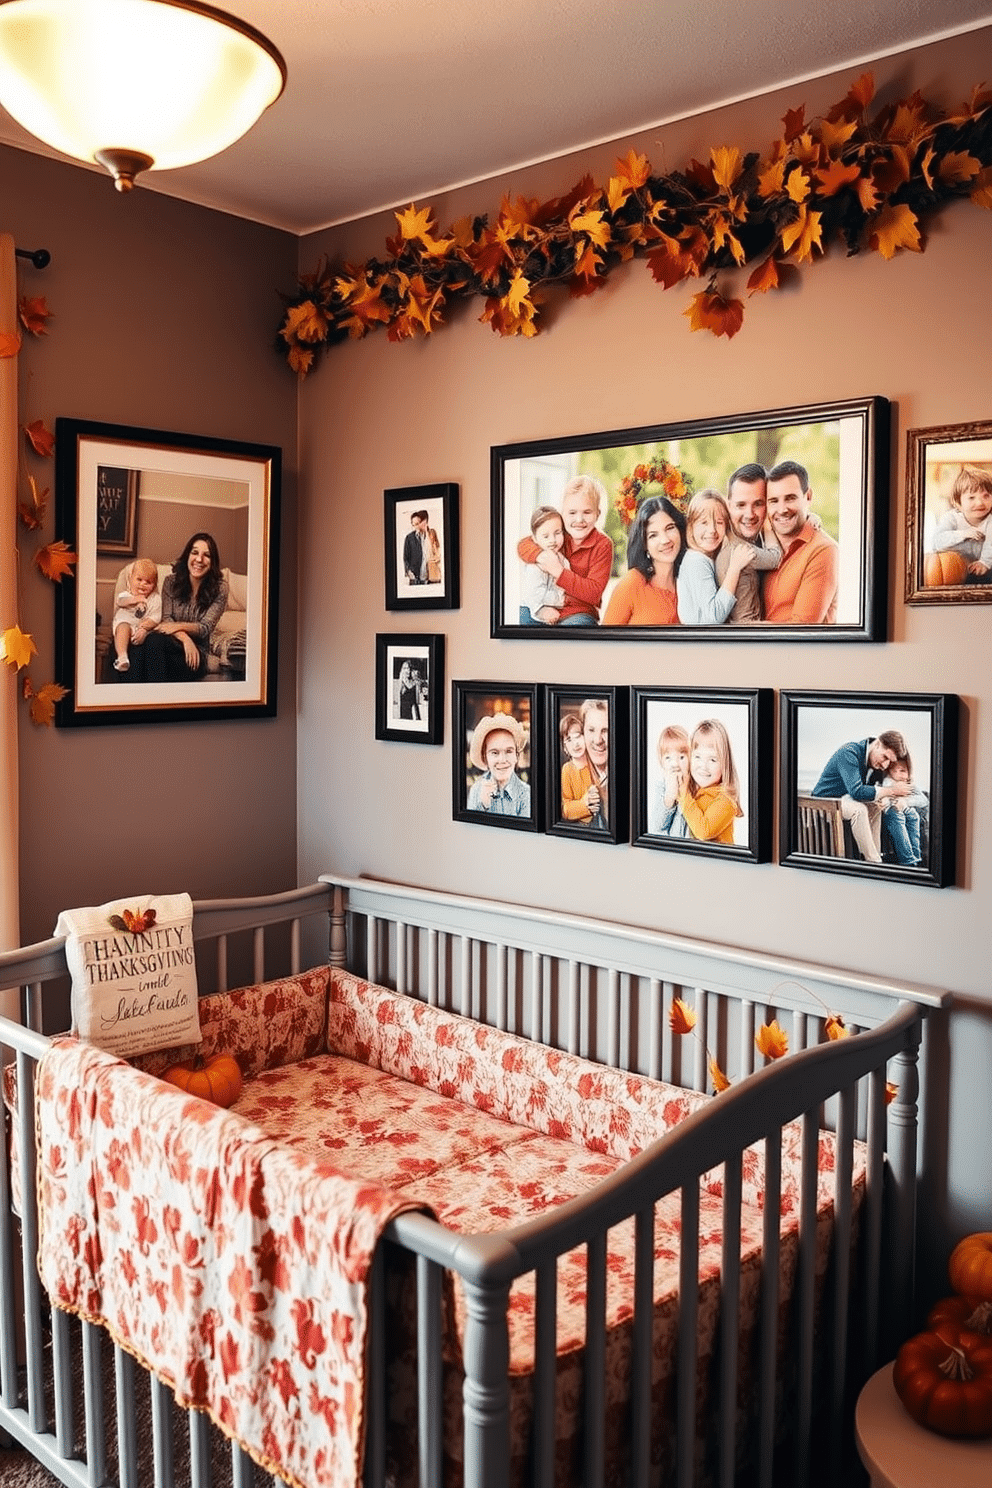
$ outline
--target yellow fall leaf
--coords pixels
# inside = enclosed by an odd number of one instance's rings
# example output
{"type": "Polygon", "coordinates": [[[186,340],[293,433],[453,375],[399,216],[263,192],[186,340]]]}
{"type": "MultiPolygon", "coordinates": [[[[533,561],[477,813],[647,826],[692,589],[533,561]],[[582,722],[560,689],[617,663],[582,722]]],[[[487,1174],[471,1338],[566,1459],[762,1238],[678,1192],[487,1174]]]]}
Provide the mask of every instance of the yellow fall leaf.
{"type": "Polygon", "coordinates": [[[719,1094],[731,1087],[731,1083],[714,1058],[710,1056],[708,1064],[711,1080],[713,1084],[715,1093],[719,1094]]]}
{"type": "Polygon", "coordinates": [[[650,165],[647,157],[642,154],[636,154],[632,147],[626,156],[617,160],[616,165],[618,175],[631,189],[638,189],[646,183],[650,175],[650,165]]]}
{"type": "Polygon", "coordinates": [[[790,172],[786,186],[788,196],[794,201],[801,204],[806,200],[809,194],[810,178],[800,169],[795,169],[790,172]]]}
{"type": "Polygon", "coordinates": [[[811,258],[814,247],[822,249],[821,212],[809,211],[804,205],[796,221],[782,230],[781,238],[783,250],[787,253],[795,246],[797,263],[811,258]]]}
{"type": "Polygon", "coordinates": [[[771,1022],[761,1026],[755,1037],[755,1044],[759,1052],[766,1058],[770,1060],[775,1060],[784,1056],[788,1051],[788,1036],[775,1019],[771,1022]]]}
{"type": "Polygon", "coordinates": [[[697,1019],[696,1013],[682,998],[674,997],[669,1012],[669,1024],[674,1035],[683,1036],[692,1031],[695,1026],[697,1019]]]}
{"type": "Polygon", "coordinates": [[[824,1027],[828,1040],[837,1041],[850,1037],[850,1031],[846,1026],[841,1016],[832,1014],[825,1020],[824,1027]]]}
{"type": "Polygon", "coordinates": [[[619,177],[611,177],[607,184],[606,194],[608,207],[611,213],[615,213],[624,205],[631,193],[629,185],[619,177]]]}
{"type": "Polygon", "coordinates": [[[527,303],[530,289],[530,282],[518,268],[512,278],[506,297],[509,310],[514,317],[519,316],[522,312],[522,307],[527,303]]]}
{"type": "Polygon", "coordinates": [[[72,567],[77,561],[77,554],[71,551],[63,540],[53,542],[38,550],[34,556],[34,562],[42,573],[52,582],[59,583],[64,576],[71,573],[72,567]]]}
{"type": "Polygon", "coordinates": [[[605,249],[609,245],[611,234],[610,226],[602,211],[576,208],[569,216],[569,224],[573,232],[582,234],[598,247],[605,249]]]}
{"type": "Polygon", "coordinates": [[[974,204],[992,211],[992,167],[987,167],[982,170],[977,178],[970,194],[970,199],[974,204]]]}
{"type": "Polygon", "coordinates": [[[289,347],[287,358],[290,368],[301,377],[305,376],[310,370],[315,358],[315,353],[313,349],[295,343],[289,347]]]}
{"type": "Polygon", "coordinates": [[[829,154],[833,155],[841,150],[857,130],[857,122],[853,120],[830,121],[825,119],[820,125],[819,131],[820,141],[829,154]]]}
{"type": "Polygon", "coordinates": [[[310,299],[297,306],[293,306],[287,311],[286,322],[281,332],[284,339],[289,342],[298,341],[306,343],[313,343],[325,341],[328,333],[328,320],[326,314],[310,299]]]}
{"type": "Polygon", "coordinates": [[[402,211],[394,213],[402,238],[406,241],[424,240],[430,236],[434,223],[433,215],[429,206],[418,210],[412,205],[402,211]]]}
{"type": "Polygon", "coordinates": [[[758,194],[763,199],[778,195],[783,190],[786,159],[783,157],[773,161],[759,174],[758,183],[758,194]]]}
{"type": "Polygon", "coordinates": [[[922,252],[921,239],[917,224],[917,218],[907,204],[901,203],[894,206],[887,206],[879,213],[869,237],[869,246],[880,253],[885,259],[891,259],[899,248],[922,252]]]}
{"type": "Polygon", "coordinates": [[[855,187],[862,210],[867,214],[873,213],[878,209],[879,201],[878,192],[874,183],[869,177],[860,176],[855,187]]]}
{"type": "Polygon", "coordinates": [[[32,655],[37,654],[37,649],[30,634],[23,632],[15,625],[0,633],[0,660],[17,671],[28,664],[32,655]]]}
{"type": "Polygon", "coordinates": [[[967,152],[951,152],[943,156],[938,167],[938,174],[941,180],[949,184],[966,182],[974,178],[981,171],[981,162],[967,152]]]}
{"type": "Polygon", "coordinates": [[[0,336],[0,359],[8,359],[17,355],[21,345],[21,335],[16,332],[2,332],[0,336]]]}
{"type": "Polygon", "coordinates": [[[44,685],[31,695],[29,702],[29,713],[32,720],[37,726],[51,727],[54,721],[55,705],[67,695],[70,690],[55,683],[49,683],[44,685]]]}
{"type": "Polygon", "coordinates": [[[739,240],[731,230],[728,218],[722,213],[716,213],[713,218],[712,227],[712,240],[714,252],[719,252],[725,244],[730,250],[737,264],[743,264],[745,257],[745,252],[739,240]]]}
{"type": "Polygon", "coordinates": [[[736,147],[720,147],[711,149],[711,165],[714,178],[718,186],[722,187],[727,193],[731,191],[733,184],[740,172],[742,161],[741,151],[736,147]]]}

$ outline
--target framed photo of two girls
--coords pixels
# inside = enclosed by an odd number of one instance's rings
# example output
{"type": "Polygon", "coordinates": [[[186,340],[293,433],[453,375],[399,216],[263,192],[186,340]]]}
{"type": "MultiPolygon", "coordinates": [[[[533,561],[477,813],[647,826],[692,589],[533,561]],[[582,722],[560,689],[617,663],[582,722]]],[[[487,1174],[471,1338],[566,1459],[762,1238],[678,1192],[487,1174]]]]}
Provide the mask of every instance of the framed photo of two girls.
{"type": "Polygon", "coordinates": [[[588,686],[453,682],[453,815],[460,821],[560,837],[755,863],[770,861],[777,834],[781,865],[943,887],[954,881],[958,698],[948,694],[869,694],[782,692],[779,697],[778,810],[775,814],[775,695],[773,689],[588,686]]]}

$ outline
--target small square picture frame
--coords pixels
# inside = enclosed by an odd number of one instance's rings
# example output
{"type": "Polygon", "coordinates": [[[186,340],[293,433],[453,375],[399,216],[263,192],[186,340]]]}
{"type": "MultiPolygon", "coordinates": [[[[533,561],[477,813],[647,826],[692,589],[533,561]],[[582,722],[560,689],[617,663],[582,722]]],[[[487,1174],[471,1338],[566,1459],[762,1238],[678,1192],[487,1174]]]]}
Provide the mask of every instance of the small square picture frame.
{"type": "Polygon", "coordinates": [[[546,723],[545,773],[546,834],[599,843],[627,843],[629,836],[629,688],[593,685],[582,687],[547,684],[544,691],[544,715],[546,723]]]}
{"type": "Polygon", "coordinates": [[[769,860],[773,849],[772,812],[774,695],[772,689],[634,687],[632,691],[633,771],[633,845],[642,847],[757,863],[769,860]]]}
{"type": "Polygon", "coordinates": [[[440,634],[385,634],[376,635],[375,694],[375,739],[396,742],[438,745],[443,744],[445,687],[444,670],[445,637],[440,634]]]}
{"type": "Polygon", "coordinates": [[[985,421],[908,430],[906,462],[907,485],[906,602],[913,605],[992,604],[992,421],[985,421]]]}
{"type": "Polygon", "coordinates": [[[458,609],[459,605],[459,486],[455,483],[425,484],[384,490],[384,548],[385,608],[389,611],[458,609]]]}
{"type": "Polygon", "coordinates": [[[454,820],[519,831],[540,831],[543,817],[542,740],[542,690],[540,685],[487,681],[453,681],[452,686],[452,768],[453,814],[454,820]]]}

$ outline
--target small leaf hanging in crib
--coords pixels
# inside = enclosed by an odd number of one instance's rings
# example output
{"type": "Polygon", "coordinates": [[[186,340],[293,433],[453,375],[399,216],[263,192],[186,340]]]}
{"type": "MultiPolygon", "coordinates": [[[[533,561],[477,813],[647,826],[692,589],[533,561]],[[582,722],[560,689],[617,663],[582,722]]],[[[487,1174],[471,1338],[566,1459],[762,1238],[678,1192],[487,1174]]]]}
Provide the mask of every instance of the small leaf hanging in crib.
{"type": "Polygon", "coordinates": [[[850,1036],[850,1031],[846,1026],[843,1019],[840,1015],[831,1014],[825,1021],[824,1028],[828,1040],[835,1041],[841,1040],[850,1036]]]}
{"type": "Polygon", "coordinates": [[[669,1014],[670,1026],[674,1035],[682,1036],[692,1031],[697,1021],[696,1015],[692,1008],[680,998],[674,997],[672,1002],[669,1014]]]}
{"type": "Polygon", "coordinates": [[[717,1095],[730,1088],[731,1082],[727,1077],[719,1066],[714,1058],[710,1056],[708,1062],[710,1077],[714,1087],[714,1091],[717,1095]]]}
{"type": "Polygon", "coordinates": [[[755,1038],[755,1043],[758,1050],[764,1057],[770,1060],[775,1060],[782,1057],[788,1053],[788,1036],[776,1019],[770,1023],[762,1026],[758,1031],[755,1038]]]}
{"type": "Polygon", "coordinates": [[[892,1082],[886,1082],[885,1103],[887,1105],[891,1104],[897,1098],[899,1091],[898,1085],[892,1082]]]}

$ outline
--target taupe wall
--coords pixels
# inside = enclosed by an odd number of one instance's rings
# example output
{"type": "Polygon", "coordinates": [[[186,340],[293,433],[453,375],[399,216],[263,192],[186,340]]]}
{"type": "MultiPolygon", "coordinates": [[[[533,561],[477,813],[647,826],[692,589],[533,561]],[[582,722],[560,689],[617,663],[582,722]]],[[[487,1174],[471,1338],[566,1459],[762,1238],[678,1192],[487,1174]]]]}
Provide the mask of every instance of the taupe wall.
{"type": "MultiPolygon", "coordinates": [[[[989,417],[987,284],[992,215],[960,203],[931,227],[926,254],[847,259],[836,246],[790,290],[750,301],[743,331],[731,342],[689,332],[683,313],[695,286],[662,292],[641,263],[617,272],[603,292],[553,309],[536,340],[500,340],[475,320],[483,306],[457,310],[433,340],[391,345],[383,333],[334,349],[303,386],[301,405],[301,511],[300,872],[304,877],[330,867],[583,911],[949,987],[962,996],[948,1028],[936,1027],[934,1055],[942,1095],[930,1127],[950,1130],[950,1212],[929,1206],[927,1244],[939,1260],[951,1233],[992,1226],[988,1188],[992,1109],[986,1093],[992,1056],[992,1000],[985,924],[992,897],[992,669],[988,666],[992,608],[907,608],[902,601],[906,429],[989,417]],[[412,630],[446,634],[448,678],[588,684],[702,684],[960,694],[963,701],[958,887],[942,891],[766,866],[759,867],[519,834],[451,821],[450,710],[444,749],[372,740],[374,635],[412,630]],[[894,404],[888,644],[562,643],[489,639],[489,449],[499,443],[868,395],[884,395],[894,404]],[[384,488],[451,480],[461,484],[462,604],[457,612],[395,614],[383,609],[381,521],[384,488]]],[[[809,117],[843,96],[854,77],[846,73],[453,194],[437,203],[441,226],[468,212],[494,211],[504,191],[545,198],[565,191],[587,169],[600,181],[631,142],[659,167],[673,169],[723,143],[763,150],[776,135],[785,110],[805,100],[809,117]]],[[[986,76],[992,33],[985,31],[876,65],[880,92],[898,97],[918,86],[953,106],[986,76]]],[[[312,269],[322,253],[354,259],[379,250],[393,223],[386,217],[313,236],[301,245],[301,268],[312,269]]]]}
{"type": "MultiPolygon", "coordinates": [[[[282,889],[295,880],[296,386],[271,347],[280,308],[277,292],[293,285],[297,246],[294,237],[138,189],[126,199],[99,173],[0,148],[0,216],[20,247],[48,247],[53,262],[43,273],[21,265],[20,293],[45,295],[54,314],[47,337],[26,343],[23,359],[21,418],[66,416],[281,445],[284,459],[278,716],[270,720],[52,730],[33,727],[25,710],[20,724],[22,937],[30,940],[50,935],[60,906],[95,903],[127,892],[188,890],[198,896],[282,889]]],[[[30,670],[37,682],[52,676],[54,609],[52,588],[31,569],[32,538],[22,534],[22,622],[33,632],[41,654],[30,670]]]]}

